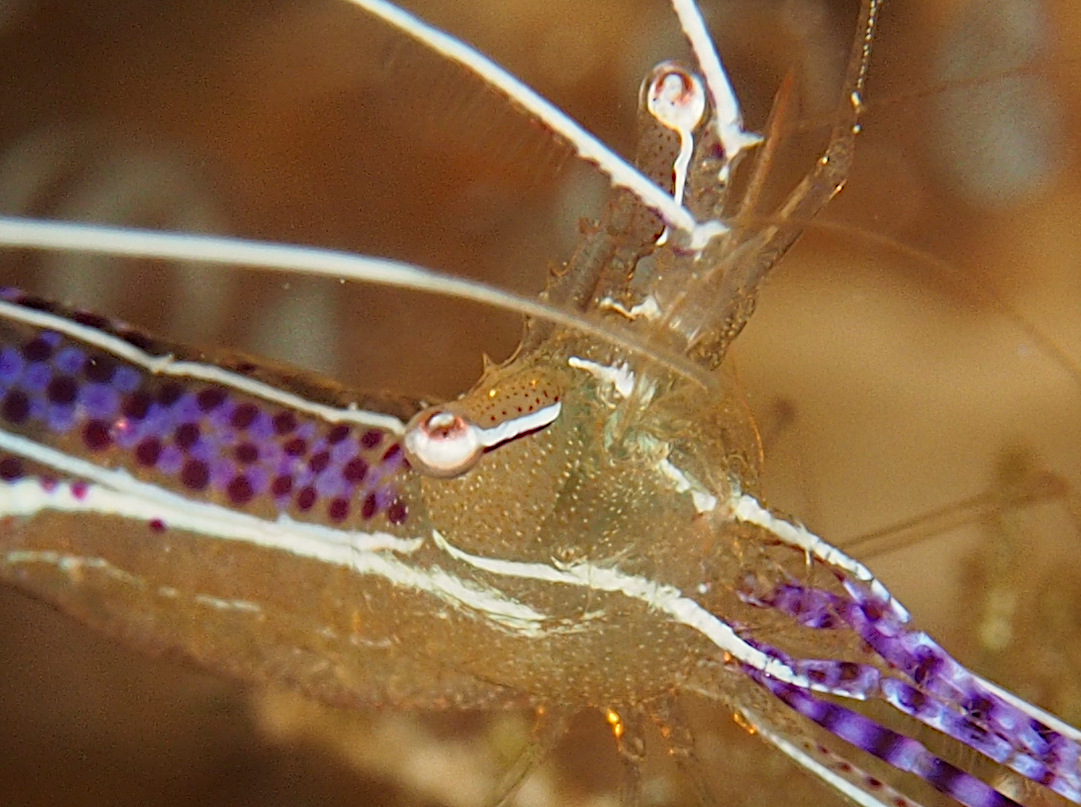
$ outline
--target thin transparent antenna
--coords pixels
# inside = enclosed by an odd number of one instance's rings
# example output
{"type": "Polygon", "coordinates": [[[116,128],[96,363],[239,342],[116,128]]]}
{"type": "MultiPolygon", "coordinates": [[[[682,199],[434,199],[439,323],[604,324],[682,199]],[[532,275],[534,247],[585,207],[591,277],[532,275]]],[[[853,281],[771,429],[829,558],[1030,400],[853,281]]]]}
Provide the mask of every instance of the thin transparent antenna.
{"type": "Polygon", "coordinates": [[[528,777],[543,763],[566,733],[571,714],[564,710],[538,709],[530,737],[523,749],[505,773],[495,790],[489,803],[489,807],[508,807],[528,777]]]}
{"type": "Polygon", "coordinates": [[[607,710],[606,716],[617,742],[617,750],[621,760],[620,803],[621,807],[638,807],[641,803],[642,768],[646,755],[646,746],[644,733],[647,716],[641,707],[629,707],[623,712],[617,712],[611,709],[607,710]]]}
{"type": "Polygon", "coordinates": [[[1010,489],[980,493],[961,501],[839,543],[848,553],[857,547],[865,558],[914,545],[952,530],[996,516],[1008,510],[1019,509],[1065,499],[1070,493],[1069,483],[1060,475],[1045,470],[1031,474],[1010,489]]]}
{"type": "Polygon", "coordinates": [[[776,94],[766,129],[767,135],[757,157],[737,214],[737,219],[742,223],[746,223],[746,219],[752,218],[765,186],[766,180],[781,141],[781,134],[789,130],[795,98],[795,81],[790,73],[785,78],[776,94]]]}
{"type": "MultiPolygon", "coordinates": [[[[800,236],[805,226],[843,187],[851,168],[859,118],[862,111],[862,95],[868,68],[875,27],[882,0],[868,0],[862,7],[858,28],[861,33],[852,46],[844,83],[845,98],[837,112],[827,148],[808,175],[798,184],[775,217],[777,223],[739,245],[739,253],[748,254],[750,259],[732,261],[732,244],[718,243],[704,253],[702,259],[725,270],[720,281],[710,294],[719,306],[709,314],[714,325],[701,333],[712,335],[718,344],[708,346],[707,353],[722,357],[728,344],[738,335],[753,309],[751,304],[764,277],[800,236]]],[[[699,300],[683,299],[680,308],[699,306],[699,300]]],[[[680,319],[683,312],[675,309],[669,318],[674,321],[680,319]]],[[[692,320],[700,318],[692,314],[692,320]]]]}
{"type": "Polygon", "coordinates": [[[356,255],[338,251],[224,237],[172,233],[0,216],[0,246],[109,254],[115,256],[185,260],[256,267],[384,285],[462,299],[550,321],[595,336],[646,357],[706,389],[717,390],[717,382],[688,359],[650,346],[639,337],[529,298],[476,282],[454,277],[396,260],[356,255]]]}
{"type": "MultiPolygon", "coordinates": [[[[1061,345],[1006,301],[988,284],[976,284],[967,281],[963,286],[965,293],[970,295],[981,303],[989,306],[1024,334],[1038,352],[1047,357],[1069,375],[1075,386],[1081,389],[1081,368],[1061,345]]],[[[869,245],[882,247],[901,257],[910,258],[925,265],[946,276],[956,277],[959,269],[954,264],[937,256],[926,250],[900,241],[893,237],[873,232],[864,227],[820,219],[808,223],[810,228],[824,232],[838,233],[847,238],[857,238],[869,245]]]]}
{"type": "Polygon", "coordinates": [[[702,807],[720,807],[709,786],[705,768],[695,752],[693,734],[677,698],[662,699],[650,713],[658,727],[669,752],[682,772],[688,777],[697,800],[702,807]]]}

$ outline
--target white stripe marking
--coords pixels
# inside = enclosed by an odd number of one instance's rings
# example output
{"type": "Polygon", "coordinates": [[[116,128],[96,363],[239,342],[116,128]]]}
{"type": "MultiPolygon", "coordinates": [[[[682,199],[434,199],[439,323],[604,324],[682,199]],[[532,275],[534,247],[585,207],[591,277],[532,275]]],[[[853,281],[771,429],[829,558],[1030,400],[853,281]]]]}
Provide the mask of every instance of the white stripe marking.
{"type": "Polygon", "coordinates": [[[487,448],[495,447],[519,436],[544,427],[554,422],[559,415],[562,405],[560,401],[540,409],[503,422],[494,427],[484,429],[475,426],[481,445],[487,448]]]}
{"type": "MultiPolygon", "coordinates": [[[[891,797],[890,801],[882,800],[845,778],[814,758],[810,754],[771,729],[767,728],[759,718],[744,708],[740,712],[746,720],[761,736],[788,756],[794,761],[851,799],[861,807],[888,807],[893,804],[892,798],[896,798],[897,791],[887,785],[882,786],[891,797]]],[[[904,797],[906,803],[912,807],[921,807],[918,803],[904,797]]]]}
{"type": "Polygon", "coordinates": [[[262,614],[262,608],[251,601],[231,599],[223,599],[205,594],[197,594],[192,598],[195,603],[208,606],[216,610],[228,611],[233,610],[255,614],[262,614]]]}
{"type": "Polygon", "coordinates": [[[660,319],[663,313],[656,300],[652,295],[648,295],[643,302],[632,306],[628,308],[620,302],[610,297],[603,297],[598,304],[601,309],[613,311],[632,321],[641,318],[651,322],[660,319]]]}
{"type": "Polygon", "coordinates": [[[97,569],[126,584],[134,586],[141,586],[141,581],[137,578],[100,557],[84,557],[47,550],[15,550],[8,553],[3,557],[5,562],[13,565],[33,563],[43,563],[56,566],[69,575],[76,574],[84,568],[97,569]]]}
{"type": "Polygon", "coordinates": [[[675,587],[586,562],[560,565],[502,560],[473,555],[453,546],[438,531],[432,530],[433,541],[451,557],[483,571],[500,576],[570,585],[590,590],[621,594],[644,603],[651,609],[665,613],[681,624],[697,631],[708,639],[722,652],[782,682],[805,688],[826,692],[830,691],[797,673],[777,659],[770,657],[739,638],[730,626],[706,610],[675,587]]]}
{"type": "Polygon", "coordinates": [[[721,180],[726,183],[733,161],[745,150],[762,142],[761,136],[744,131],[738,101],[695,0],[671,0],[671,4],[696,57],[712,101],[715,127],[725,153],[721,180]]]}
{"type": "Polygon", "coordinates": [[[610,384],[621,397],[625,399],[629,397],[633,391],[636,379],[635,373],[629,369],[629,365],[625,362],[616,367],[605,365],[575,356],[570,356],[568,360],[568,365],[575,369],[583,370],[589,373],[602,383],[610,384]]]}
{"type": "Polygon", "coordinates": [[[0,486],[0,515],[31,516],[44,509],[72,512],[94,512],[149,522],[158,518],[168,526],[221,539],[238,541],[341,565],[348,565],[355,553],[368,554],[387,550],[404,554],[414,553],[424,543],[422,538],[402,539],[387,532],[366,533],[337,530],[318,524],[297,522],[282,514],[273,522],[211,503],[195,501],[152,484],[137,480],[124,469],[110,470],[17,435],[0,430],[0,449],[46,465],[68,476],[93,482],[82,497],[74,495],[69,484],[58,485],[55,493],[45,490],[36,479],[31,478],[0,486]]]}
{"type": "Polygon", "coordinates": [[[791,523],[775,516],[761,505],[753,496],[735,493],[730,503],[736,520],[763,528],[786,544],[803,550],[823,562],[841,569],[853,575],[860,581],[868,585],[875,596],[891,607],[894,616],[904,623],[909,621],[910,614],[890,593],[866,566],[847,555],[837,548],[818,537],[801,525],[791,523]]]}
{"type": "Polygon", "coordinates": [[[1041,722],[1071,740],[1081,743],[1081,730],[1069,725],[1059,718],[1035,705],[1025,701],[1013,693],[986,679],[969,672],[973,680],[1027,715],[1041,722]]]}
{"type": "Polygon", "coordinates": [[[422,591],[458,608],[479,613],[508,630],[531,637],[544,635],[545,616],[528,606],[508,598],[496,589],[458,578],[437,567],[413,568],[389,553],[412,554],[424,544],[423,538],[402,539],[388,533],[365,533],[336,530],[322,525],[297,522],[283,515],[273,522],[210,503],[194,501],[135,479],[124,470],[108,470],[21,437],[0,431],[0,449],[52,467],[66,475],[91,481],[76,494],[72,483],[60,482],[46,490],[38,479],[28,478],[0,486],[0,516],[32,516],[44,511],[113,515],[147,523],[158,518],[167,526],[222,540],[237,541],[351,569],[362,575],[380,576],[396,586],[422,591]]]}
{"type": "MultiPolygon", "coordinates": [[[[4,561],[11,565],[20,565],[39,563],[54,566],[71,576],[77,575],[86,568],[99,570],[111,577],[133,587],[143,588],[143,581],[100,557],[88,557],[56,552],[51,550],[15,550],[4,555],[4,561]]],[[[197,592],[191,598],[193,602],[220,610],[235,610],[258,615],[263,613],[261,607],[255,603],[245,600],[226,600],[197,592]]],[[[178,599],[184,595],[181,591],[173,587],[162,586],[157,589],[158,595],[171,599],[178,599]]]]}
{"type": "Polygon", "coordinates": [[[690,492],[695,509],[700,514],[714,510],[718,503],[718,498],[696,481],[694,481],[667,459],[663,459],[657,466],[661,473],[673,482],[674,489],[679,493],[690,492]]]}
{"type": "Polygon", "coordinates": [[[698,223],[686,208],[557,107],[487,57],[471,47],[383,0],[351,0],[357,5],[407,34],[442,56],[464,67],[571,143],[581,158],[597,165],[609,178],[613,186],[628,188],[648,207],[659,213],[667,224],[692,235],[692,243],[697,246],[720,231],[728,231],[718,222],[698,223]]]}
{"type": "Polygon", "coordinates": [[[154,356],[113,335],[50,313],[24,307],[0,300],[0,316],[32,326],[56,331],[119,357],[136,365],[155,375],[195,379],[223,385],[283,406],[306,412],[334,423],[347,422],[380,428],[401,435],[405,427],[402,421],[390,415],[353,408],[343,409],[315,403],[272,386],[222,369],[217,366],[187,361],[176,361],[172,355],[154,356]]]}
{"type": "MultiPolygon", "coordinates": [[[[0,245],[124,256],[245,266],[384,285],[468,300],[534,317],[592,335],[652,359],[708,390],[719,389],[716,379],[684,356],[656,348],[640,337],[526,297],[462,278],[456,278],[399,261],[349,254],[331,250],[213,236],[204,236],[0,216],[0,245]]],[[[700,226],[704,237],[708,236],[709,223],[700,226]]]]}

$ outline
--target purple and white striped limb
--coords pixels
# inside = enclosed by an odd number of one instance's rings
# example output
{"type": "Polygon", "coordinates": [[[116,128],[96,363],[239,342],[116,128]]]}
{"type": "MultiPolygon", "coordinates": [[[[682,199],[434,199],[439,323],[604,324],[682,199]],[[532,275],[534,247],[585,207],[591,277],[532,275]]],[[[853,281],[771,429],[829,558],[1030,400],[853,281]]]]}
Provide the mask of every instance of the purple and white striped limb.
{"type": "Polygon", "coordinates": [[[882,600],[851,579],[840,576],[848,597],[786,581],[765,595],[743,591],[740,596],[751,605],[774,608],[796,619],[801,626],[820,629],[852,628],[890,668],[904,674],[909,681],[879,674],[876,668],[841,660],[797,660],[768,647],[757,645],[810,679],[816,690],[847,698],[879,698],[903,713],[959,741],[996,762],[1074,802],[1081,802],[1081,750],[1074,732],[1038,709],[1020,701],[1006,700],[952,658],[925,633],[910,630],[882,600]]]}
{"type": "Polygon", "coordinates": [[[746,674],[787,705],[836,736],[886,762],[897,769],[915,774],[939,790],[967,807],[1017,807],[1018,803],[997,791],[988,784],[931,753],[924,745],[848,708],[819,699],[805,689],[777,681],[747,667],[746,674]]]}

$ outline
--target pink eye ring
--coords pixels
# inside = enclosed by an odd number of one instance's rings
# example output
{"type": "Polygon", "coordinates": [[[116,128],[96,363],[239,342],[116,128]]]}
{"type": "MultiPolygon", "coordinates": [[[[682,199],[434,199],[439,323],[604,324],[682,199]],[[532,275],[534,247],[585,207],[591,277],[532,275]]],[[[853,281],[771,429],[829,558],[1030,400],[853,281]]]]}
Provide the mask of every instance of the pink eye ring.
{"type": "Polygon", "coordinates": [[[406,431],[402,443],[407,458],[412,466],[422,473],[432,476],[445,478],[457,476],[469,470],[479,459],[485,448],[478,428],[460,415],[444,409],[424,410],[412,419],[406,431]]]}
{"type": "Polygon", "coordinates": [[[695,129],[703,119],[706,109],[706,93],[701,81],[692,73],[674,62],[664,62],[654,68],[643,88],[647,108],[652,116],[664,126],[675,131],[688,133],[695,129]]]}

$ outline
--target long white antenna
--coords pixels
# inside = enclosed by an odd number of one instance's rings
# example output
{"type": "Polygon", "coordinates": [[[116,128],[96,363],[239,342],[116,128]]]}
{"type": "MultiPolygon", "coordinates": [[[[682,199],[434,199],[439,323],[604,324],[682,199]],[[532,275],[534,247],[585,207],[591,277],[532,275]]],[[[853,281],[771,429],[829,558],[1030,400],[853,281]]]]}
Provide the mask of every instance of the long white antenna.
{"type": "Polygon", "coordinates": [[[762,140],[760,135],[744,130],[739,104],[706,25],[695,0],[671,0],[671,4],[680,22],[683,31],[691,46],[706,84],[714,110],[714,125],[725,153],[721,180],[727,181],[731,166],[742,152],[759,144],[762,140]]]}
{"type": "Polygon", "coordinates": [[[614,186],[626,188],[636,195],[642,203],[659,214],[666,224],[688,234],[692,245],[697,248],[725,228],[718,222],[700,223],[677,201],[556,106],[480,52],[384,0],[349,0],[357,5],[483,79],[487,83],[569,142],[581,158],[593,163],[606,175],[614,186]]]}
{"type": "Polygon", "coordinates": [[[400,261],[316,248],[215,236],[196,235],[0,216],[0,246],[97,253],[115,256],[191,261],[247,266],[384,285],[469,300],[549,321],[599,338],[649,358],[707,389],[716,389],[717,381],[691,360],[650,346],[638,337],[529,298],[466,279],[454,277],[400,261]]]}

